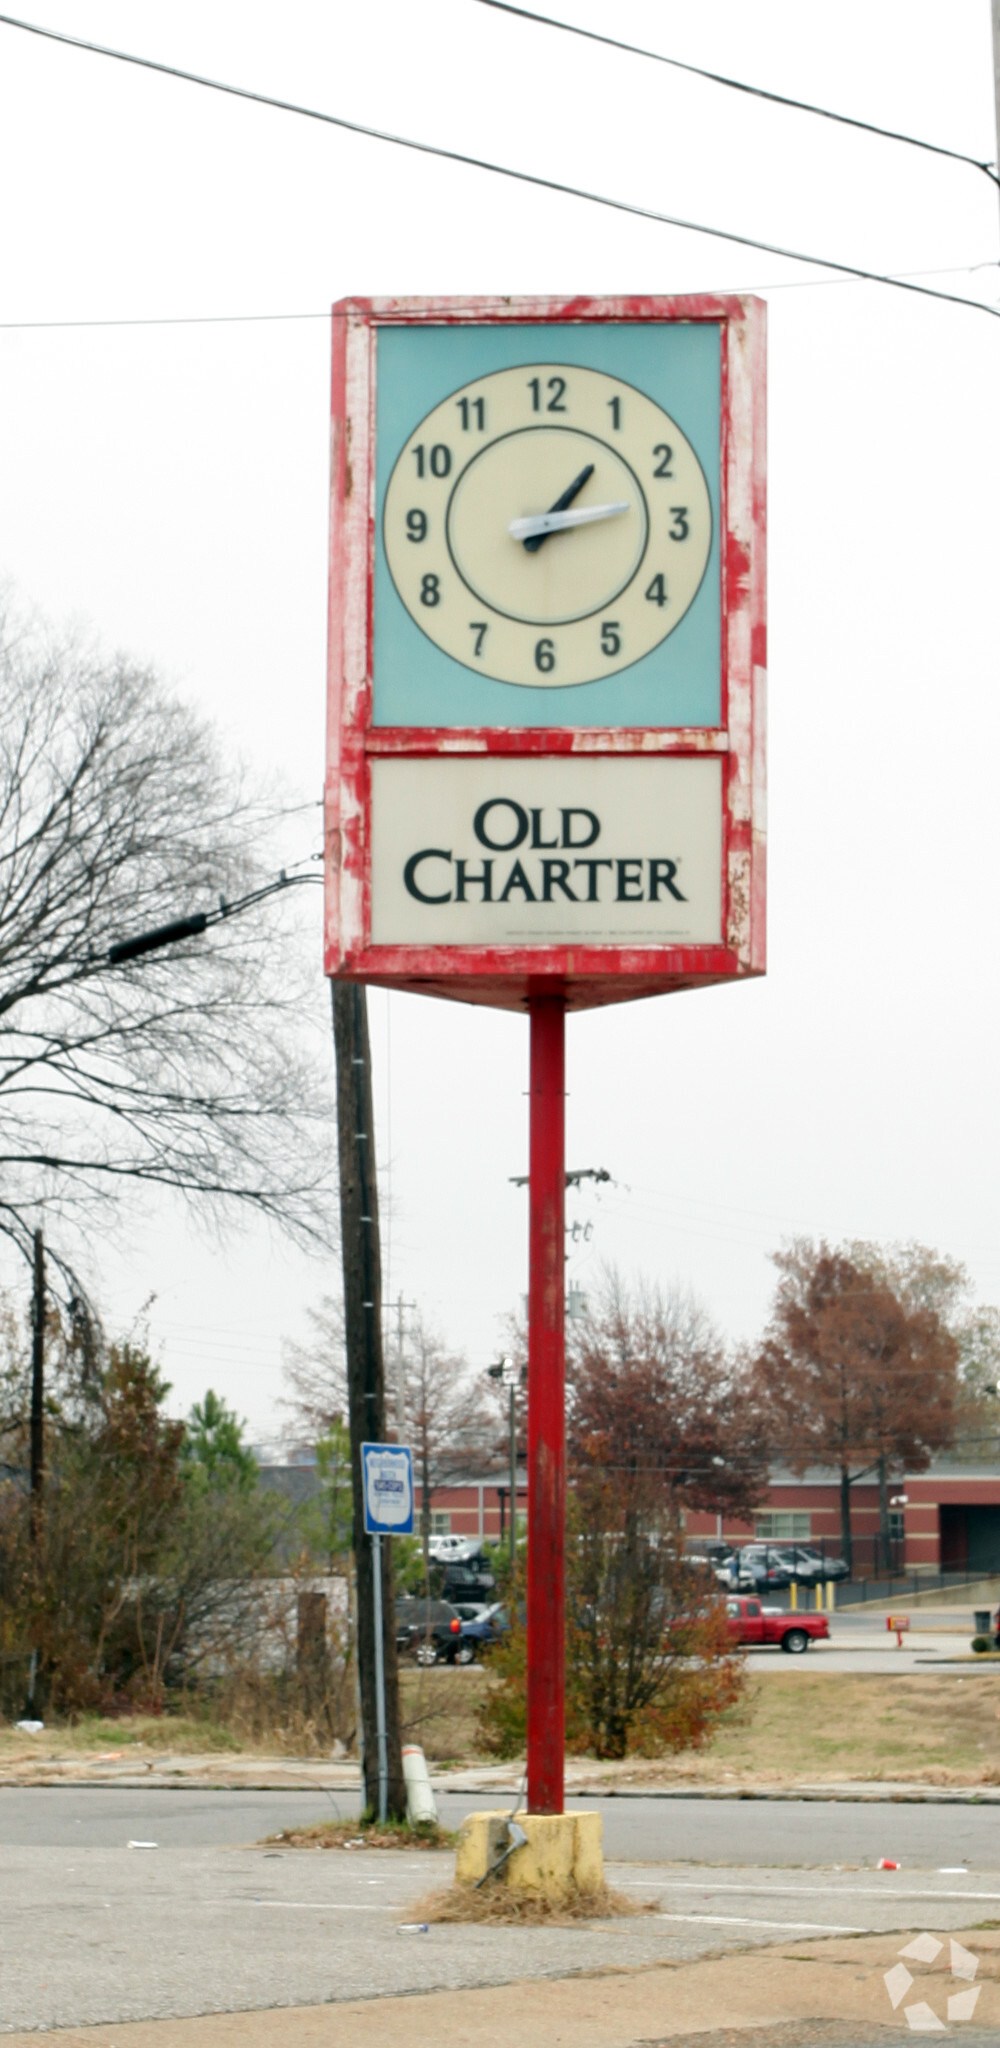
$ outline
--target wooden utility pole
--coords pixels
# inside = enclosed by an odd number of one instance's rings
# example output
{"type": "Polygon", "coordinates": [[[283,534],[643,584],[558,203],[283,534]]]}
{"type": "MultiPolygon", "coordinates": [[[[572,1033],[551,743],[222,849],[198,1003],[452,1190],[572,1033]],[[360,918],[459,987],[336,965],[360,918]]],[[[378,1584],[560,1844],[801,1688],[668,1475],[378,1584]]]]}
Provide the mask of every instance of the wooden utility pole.
{"type": "Polygon", "coordinates": [[[38,1227],[34,1234],[32,1322],[32,1366],[30,1416],[30,1489],[32,1538],[37,1543],[40,1534],[45,1465],[44,1452],[44,1353],[46,1297],[44,1240],[42,1229],[38,1227]]]}
{"type": "MultiPolygon", "coordinates": [[[[366,1811],[378,1812],[379,1794],[373,1539],[365,1535],[361,1443],[385,1441],[386,1427],[378,1210],[370,1049],[364,987],[335,979],[332,983],[333,1025],[336,1060],[341,1223],[357,1608],[357,1652],[362,1714],[366,1811]]],[[[406,1798],[401,1759],[391,1540],[381,1542],[382,1661],[384,1669],[389,1816],[405,1819],[406,1798]]]]}

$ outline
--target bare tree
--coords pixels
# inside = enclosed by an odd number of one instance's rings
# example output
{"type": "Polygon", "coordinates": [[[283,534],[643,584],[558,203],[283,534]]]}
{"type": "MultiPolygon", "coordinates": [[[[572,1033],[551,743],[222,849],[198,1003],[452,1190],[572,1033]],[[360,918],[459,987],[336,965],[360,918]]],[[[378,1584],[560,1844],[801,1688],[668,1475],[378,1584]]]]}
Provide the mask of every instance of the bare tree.
{"type": "MultiPolygon", "coordinates": [[[[421,1530],[426,1556],[434,1491],[467,1473],[472,1462],[498,1463],[503,1454],[496,1393],[484,1374],[475,1379],[463,1357],[451,1351],[418,1309],[411,1315],[403,1346],[405,1417],[403,1439],[413,1450],[416,1483],[421,1487],[421,1530]]],[[[290,1418],[290,1434],[293,1442],[315,1444],[346,1414],[346,1376],[343,1308],[341,1302],[327,1295],[307,1313],[311,1331],[305,1341],[285,1347],[285,1379],[288,1390],[283,1405],[290,1418]]],[[[391,1438],[399,1436],[397,1404],[390,1400],[387,1430],[391,1438]]]]}
{"type": "Polygon", "coordinates": [[[313,1447],[347,1416],[346,1348],[342,1300],[326,1295],[306,1312],[310,1332],[304,1342],[288,1342],[284,1352],[284,1377],[288,1391],[279,1404],[289,1416],[289,1434],[294,1445],[313,1447]]]}
{"type": "Polygon", "coordinates": [[[404,1355],[406,1416],[406,1437],[414,1452],[415,1476],[421,1488],[421,1534],[426,1572],[428,1566],[433,1494],[437,1489],[466,1474],[470,1465],[493,1440],[493,1417],[484,1391],[472,1382],[466,1360],[448,1350],[440,1336],[417,1310],[413,1318],[404,1355]]]}
{"type": "Polygon", "coordinates": [[[609,1267],[584,1319],[570,1325],[567,1351],[568,1445],[571,1467],[651,1476],[673,1512],[683,1507],[747,1511],[759,1496],[767,1470],[767,1435],[746,1366],[739,1357],[730,1355],[704,1309],[691,1294],[675,1289],[666,1293],[642,1281],[630,1287],[616,1270],[609,1267]]]}
{"type": "Polygon", "coordinates": [[[330,1098],[323,1085],[318,1016],[315,1054],[306,1041],[304,980],[296,965],[288,899],[272,899],[165,949],[116,963],[108,954],[133,936],[253,894],[266,879],[267,806],[223,758],[212,732],[166,691],[153,672],[128,661],[46,641],[7,614],[0,622],[0,1228],[28,1256],[39,1200],[66,1225],[91,1221],[93,1210],[138,1184],[171,1188],[217,1215],[246,1204],[306,1239],[326,1234],[330,1098]]]}

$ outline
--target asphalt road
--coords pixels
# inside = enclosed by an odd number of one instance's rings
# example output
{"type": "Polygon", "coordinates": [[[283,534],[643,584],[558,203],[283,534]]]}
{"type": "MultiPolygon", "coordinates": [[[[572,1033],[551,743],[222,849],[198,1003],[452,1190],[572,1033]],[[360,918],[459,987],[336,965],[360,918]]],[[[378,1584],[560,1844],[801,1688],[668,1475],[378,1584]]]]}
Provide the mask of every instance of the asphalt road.
{"type": "MultiPolygon", "coordinates": [[[[602,1811],[606,1856],[635,1862],[696,1863],[801,1868],[834,1864],[872,1866],[883,1856],[901,1862],[906,1871],[963,1865],[975,1873],[1000,1869],[1000,1811],[995,1804],[926,1803],[631,1797],[597,1798],[587,1795],[567,1803],[602,1811]]],[[[163,1851],[251,1846],[286,1827],[357,1814],[358,1798],[345,1793],[84,1787],[4,1787],[0,1787],[0,1850],[124,1850],[129,1840],[154,1840],[163,1851]]],[[[437,1794],[442,1824],[455,1828],[468,1812],[513,1803],[494,1791],[437,1794]]]]}
{"type": "Polygon", "coordinates": [[[609,1870],[610,1881],[654,1909],[636,1917],[559,1928],[431,1925],[426,1932],[404,1931],[401,1921],[420,1921],[420,1899],[450,1877],[451,1857],[443,1853],[307,1852],[200,1847],[140,1850],[76,1847],[7,1847],[0,1859],[0,2032],[302,2004],[487,1984],[687,1959],[713,1952],[833,1934],[963,1929],[1000,1915],[1000,1876],[816,1871],[801,1873],[728,1865],[712,1871],[622,1863],[609,1870]]]}

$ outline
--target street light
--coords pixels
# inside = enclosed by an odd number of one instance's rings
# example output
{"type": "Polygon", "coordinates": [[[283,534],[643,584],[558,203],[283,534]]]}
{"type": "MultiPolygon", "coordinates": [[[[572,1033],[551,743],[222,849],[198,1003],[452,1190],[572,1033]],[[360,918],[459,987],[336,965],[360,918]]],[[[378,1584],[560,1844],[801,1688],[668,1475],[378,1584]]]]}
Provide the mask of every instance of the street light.
{"type": "Polygon", "coordinates": [[[497,1363],[487,1368],[488,1375],[508,1388],[509,1394],[509,1463],[510,1509],[509,1552],[512,1575],[516,1564],[517,1443],[516,1414],[516,1388],[525,1375],[524,1366],[519,1369],[512,1356],[504,1355],[497,1363]]]}

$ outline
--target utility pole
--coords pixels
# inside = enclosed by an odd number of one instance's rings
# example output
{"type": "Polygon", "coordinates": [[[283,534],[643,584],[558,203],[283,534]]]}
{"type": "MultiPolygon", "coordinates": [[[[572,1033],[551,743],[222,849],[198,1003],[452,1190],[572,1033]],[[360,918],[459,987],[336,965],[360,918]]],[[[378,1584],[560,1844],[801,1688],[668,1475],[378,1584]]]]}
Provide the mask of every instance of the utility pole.
{"type": "Polygon", "coordinates": [[[525,1367],[519,1373],[515,1360],[506,1354],[498,1363],[487,1368],[489,1377],[501,1381],[508,1391],[508,1440],[510,1501],[509,1558],[512,1587],[516,1565],[517,1529],[516,1524],[517,1476],[517,1438],[516,1393],[518,1383],[526,1377],[525,1367]]]}
{"type": "Polygon", "coordinates": [[[397,1329],[396,1362],[396,1424],[398,1441],[402,1444],[406,1442],[406,1388],[404,1346],[404,1311],[417,1309],[416,1301],[406,1302],[400,1291],[396,1303],[397,1329]]]}
{"type": "Polygon", "coordinates": [[[44,1349],[46,1302],[45,1259],[43,1230],[39,1228],[34,1231],[32,1326],[32,1366],[30,1416],[30,1478],[31,1530],[33,1542],[37,1545],[40,1540],[45,1467],[44,1450],[44,1349]]]}
{"type": "Polygon", "coordinates": [[[336,1062],[341,1223],[357,1607],[358,1669],[361,1696],[365,1806],[369,1813],[379,1812],[379,1729],[377,1666],[380,1661],[384,1674],[387,1805],[391,1817],[405,1819],[406,1798],[402,1767],[392,1572],[391,1541],[376,1544],[365,1533],[361,1443],[385,1441],[386,1419],[382,1337],[380,1251],[370,1054],[365,991],[359,984],[332,981],[333,1024],[336,1062]],[[380,1609],[381,1643],[376,1645],[376,1615],[380,1609]],[[378,1603],[373,1580],[377,1564],[380,1580],[378,1603]]]}

